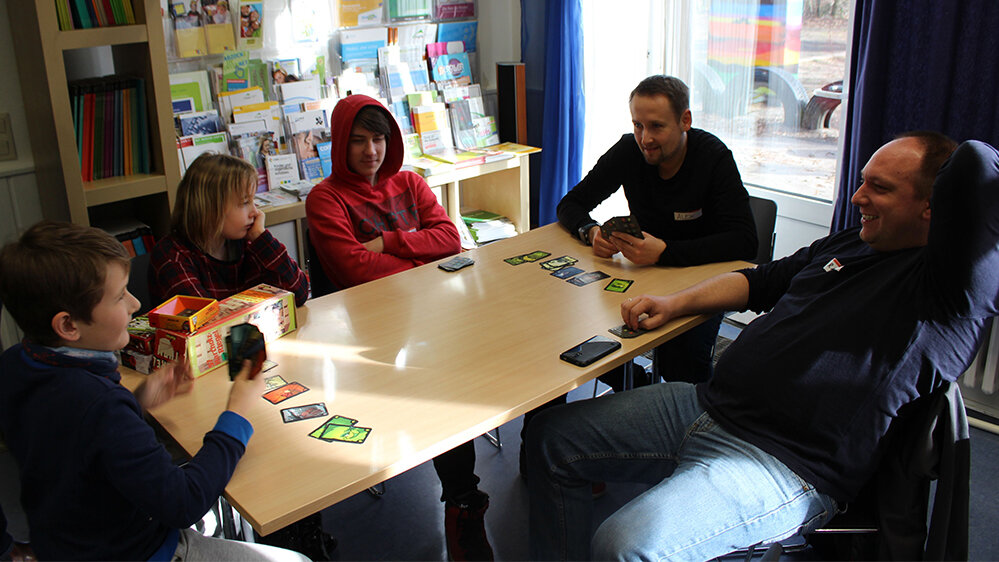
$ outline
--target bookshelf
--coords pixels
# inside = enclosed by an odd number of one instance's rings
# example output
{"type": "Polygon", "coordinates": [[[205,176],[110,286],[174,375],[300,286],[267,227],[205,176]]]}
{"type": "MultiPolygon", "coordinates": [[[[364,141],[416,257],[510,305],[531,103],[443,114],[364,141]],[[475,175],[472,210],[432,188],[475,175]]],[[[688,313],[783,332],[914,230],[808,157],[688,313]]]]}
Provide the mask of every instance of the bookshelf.
{"type": "Polygon", "coordinates": [[[137,219],[149,225],[158,237],[169,229],[169,217],[180,175],[175,145],[161,14],[159,0],[131,0],[137,24],[121,26],[59,31],[55,0],[22,0],[9,3],[9,18],[31,141],[43,214],[47,218],[95,226],[124,216],[137,219]],[[109,47],[116,74],[132,74],[144,79],[150,150],[150,173],[83,181],[77,147],[67,75],[65,55],[73,50],[109,47]]]}

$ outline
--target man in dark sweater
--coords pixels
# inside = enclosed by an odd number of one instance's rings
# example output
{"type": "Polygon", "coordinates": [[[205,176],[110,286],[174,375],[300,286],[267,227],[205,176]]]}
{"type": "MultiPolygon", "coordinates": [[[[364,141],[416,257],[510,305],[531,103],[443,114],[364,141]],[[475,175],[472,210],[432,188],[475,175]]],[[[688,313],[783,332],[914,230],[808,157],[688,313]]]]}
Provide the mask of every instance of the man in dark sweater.
{"type": "Polygon", "coordinates": [[[885,144],[868,162],[852,202],[860,208],[862,226],[828,236],[786,258],[759,267],[722,275],[684,291],[663,297],[642,295],[622,303],[622,317],[629,326],[653,329],[678,316],[744,309],[769,312],[746,327],[721,358],[711,381],[699,384],[665,383],[549,410],[536,418],[528,441],[532,559],[588,559],[591,504],[588,480],[643,481],[653,486],[604,522],[591,540],[595,559],[710,559],[757,542],[784,538],[827,521],[841,503],[852,499],[877,468],[887,427],[905,405],[961,375],[973,359],[987,321],[999,305],[999,152],[974,140],[959,147],[941,170],[955,143],[936,133],[912,133],[885,144]]]}
{"type": "MultiPolygon", "coordinates": [[[[678,78],[656,75],[643,79],[632,92],[629,101],[634,133],[626,134],[601,157],[591,171],[560,202],[557,209],[559,222],[584,243],[592,246],[595,256],[608,258],[619,252],[628,260],[639,265],[686,266],[740,259],[750,259],[757,254],[757,237],[748,197],[730,149],[711,133],[693,128],[687,86],[678,78]],[[644,239],[621,232],[605,237],[589,213],[622,186],[633,216],[643,230],[644,239]]],[[[705,381],[711,376],[711,350],[722,317],[718,316],[657,348],[654,364],[666,380],[705,381]]],[[[620,391],[620,375],[612,371],[601,378],[620,391]]]]}
{"type": "Polygon", "coordinates": [[[264,389],[261,377],[251,381],[248,362],[232,384],[227,407],[204,438],[202,449],[184,466],[176,466],[143,417],[144,410],[161,405],[177,394],[190,391],[193,382],[186,364],[170,363],[151,374],[133,393],[122,387],[115,352],[128,344],[127,324],[140,303],[127,291],[130,260],[121,244],[102,230],[67,223],[41,222],[0,250],[0,298],[26,336],[25,340],[0,355],[3,384],[0,388],[0,429],[18,465],[21,479],[21,502],[28,518],[33,548],[41,559],[75,560],[181,560],[190,559],[303,560],[299,554],[271,547],[213,539],[188,529],[207,513],[224,489],[254,430],[246,416],[264,389]]]}

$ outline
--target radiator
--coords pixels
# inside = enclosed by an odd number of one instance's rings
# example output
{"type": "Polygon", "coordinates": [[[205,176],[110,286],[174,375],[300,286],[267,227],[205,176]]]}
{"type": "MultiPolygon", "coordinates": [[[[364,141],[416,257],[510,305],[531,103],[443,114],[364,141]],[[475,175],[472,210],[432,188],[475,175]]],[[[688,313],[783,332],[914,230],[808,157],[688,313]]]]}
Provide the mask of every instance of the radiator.
{"type": "Polygon", "coordinates": [[[960,379],[960,389],[968,409],[999,419],[999,323],[998,317],[988,327],[981,347],[973,363],[960,379]]]}

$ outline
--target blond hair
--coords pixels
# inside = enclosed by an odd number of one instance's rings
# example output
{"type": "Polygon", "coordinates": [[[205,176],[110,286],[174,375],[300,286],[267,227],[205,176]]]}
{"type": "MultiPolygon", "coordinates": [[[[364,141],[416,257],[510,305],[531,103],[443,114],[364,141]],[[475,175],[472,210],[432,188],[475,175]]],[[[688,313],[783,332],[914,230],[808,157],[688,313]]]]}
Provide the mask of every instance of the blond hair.
{"type": "Polygon", "coordinates": [[[257,184],[257,170],[244,159],[224,154],[202,154],[188,168],[178,187],[177,197],[172,216],[172,228],[175,233],[203,251],[207,251],[208,245],[222,234],[224,217],[230,205],[246,196],[248,190],[254,190],[257,184]]]}

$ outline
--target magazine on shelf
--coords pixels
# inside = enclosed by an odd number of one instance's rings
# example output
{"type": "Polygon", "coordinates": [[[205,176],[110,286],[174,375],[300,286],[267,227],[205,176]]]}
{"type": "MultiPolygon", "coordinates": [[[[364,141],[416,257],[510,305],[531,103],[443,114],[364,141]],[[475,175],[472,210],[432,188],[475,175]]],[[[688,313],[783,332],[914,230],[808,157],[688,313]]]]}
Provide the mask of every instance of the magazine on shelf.
{"type": "Polygon", "coordinates": [[[454,147],[450,128],[448,121],[446,105],[442,102],[435,102],[430,104],[411,106],[411,110],[414,128],[420,135],[421,146],[424,153],[429,155],[446,152],[454,147]]]}
{"type": "Polygon", "coordinates": [[[215,109],[209,111],[185,113],[178,116],[179,127],[182,136],[211,134],[219,132],[223,130],[223,125],[218,113],[215,109]]]}
{"type": "Polygon", "coordinates": [[[265,120],[256,120],[242,123],[231,123],[228,128],[233,146],[233,153],[243,158],[252,164],[257,171],[258,176],[257,187],[257,192],[266,191],[268,188],[265,157],[276,152],[276,144],[273,133],[269,131],[265,120]]]}
{"type": "Polygon", "coordinates": [[[479,209],[473,210],[462,210],[461,215],[462,221],[466,224],[476,242],[481,245],[490,242],[511,237],[517,234],[516,228],[510,219],[499,214],[479,209]]]}
{"type": "Polygon", "coordinates": [[[183,58],[201,56],[209,54],[206,36],[204,30],[204,23],[202,14],[197,8],[199,3],[195,2],[188,3],[181,0],[169,0],[169,12],[174,32],[177,55],[183,58]]]}
{"type": "Polygon", "coordinates": [[[251,50],[260,49],[263,45],[263,29],[264,23],[263,0],[238,0],[239,6],[238,38],[237,45],[238,49],[243,50],[251,50]]]}
{"type": "Polygon", "coordinates": [[[316,76],[308,79],[291,82],[287,82],[276,84],[278,99],[282,104],[294,103],[298,104],[303,102],[319,100],[321,97],[320,81],[316,76]]]}
{"type": "Polygon", "coordinates": [[[395,21],[395,20],[414,19],[430,18],[432,14],[433,0],[388,0],[388,9],[389,19],[395,21]]]}
{"type": "Polygon", "coordinates": [[[354,62],[360,60],[377,60],[378,49],[387,45],[388,39],[388,30],[384,27],[373,27],[369,28],[345,29],[340,32],[340,52],[343,62],[354,62]]]}
{"type": "Polygon", "coordinates": [[[469,53],[476,52],[477,34],[477,21],[472,21],[452,22],[442,23],[438,24],[437,42],[444,42],[461,41],[464,46],[464,51],[469,53]]]}
{"type": "Polygon", "coordinates": [[[199,155],[206,153],[229,154],[229,143],[225,132],[201,135],[190,135],[180,137],[181,149],[186,166],[190,166],[199,155]]]}
{"type": "Polygon", "coordinates": [[[229,0],[201,0],[201,9],[203,14],[206,39],[209,53],[216,54],[236,50],[236,39],[234,33],[231,14],[229,8],[229,0]]]}
{"type": "Polygon", "coordinates": [[[223,55],[222,76],[220,82],[219,93],[246,89],[250,86],[249,75],[249,70],[250,56],[248,51],[243,50],[239,51],[231,50],[223,55]]]}
{"type": "Polygon", "coordinates": [[[281,123],[280,108],[277,102],[273,101],[259,103],[233,108],[233,123],[241,123],[249,121],[264,120],[267,124],[268,129],[273,133],[278,145],[278,151],[286,151],[286,141],[284,137],[284,132],[281,123]]]}
{"type": "Polygon", "coordinates": [[[468,57],[468,53],[462,52],[457,53],[449,53],[444,55],[438,56],[433,63],[432,72],[432,78],[437,83],[439,88],[458,86],[466,86],[472,83],[470,62],[468,57]]]}
{"type": "Polygon", "coordinates": [[[338,13],[340,27],[354,27],[364,25],[374,25],[382,23],[383,19],[383,15],[382,0],[340,0],[338,13]]]}
{"type": "Polygon", "coordinates": [[[296,156],[292,153],[286,154],[273,154],[266,157],[265,163],[268,179],[268,184],[271,191],[285,184],[298,181],[300,180],[296,156]]]}
{"type": "Polygon", "coordinates": [[[436,4],[435,19],[440,20],[471,19],[475,18],[475,4],[474,0],[436,0],[436,4]]]}
{"type": "Polygon", "coordinates": [[[194,104],[194,111],[204,111],[212,109],[210,84],[208,74],[204,69],[196,71],[171,73],[169,77],[171,100],[193,99],[194,104]]]}
{"type": "Polygon", "coordinates": [[[306,111],[286,116],[287,125],[293,150],[298,159],[300,175],[301,179],[315,183],[321,181],[324,177],[318,146],[322,143],[329,143],[331,139],[325,111],[320,110],[306,111]]]}
{"type": "Polygon", "coordinates": [[[227,123],[232,123],[234,108],[266,102],[265,101],[263,88],[257,86],[239,90],[224,92],[220,93],[218,97],[219,107],[222,118],[227,123]]]}

